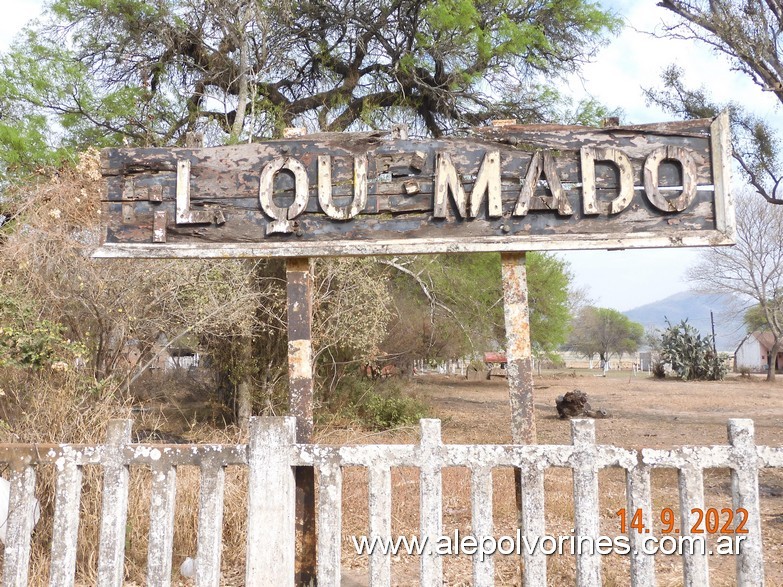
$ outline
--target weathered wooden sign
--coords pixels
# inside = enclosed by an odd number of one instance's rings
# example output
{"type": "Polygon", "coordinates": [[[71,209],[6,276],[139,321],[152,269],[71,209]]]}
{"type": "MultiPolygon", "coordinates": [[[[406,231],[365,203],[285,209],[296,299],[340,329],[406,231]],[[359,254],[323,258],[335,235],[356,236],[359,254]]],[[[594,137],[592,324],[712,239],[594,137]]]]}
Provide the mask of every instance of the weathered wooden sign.
{"type": "Polygon", "coordinates": [[[726,114],[713,119],[627,127],[592,128],[554,125],[489,127],[471,130],[465,137],[421,141],[386,133],[338,133],[215,148],[180,148],[108,149],[103,152],[103,173],[108,182],[103,214],[105,225],[104,243],[96,255],[108,257],[335,256],[449,252],[663,247],[731,244],[734,238],[734,216],[728,189],[730,139],[726,114]]]}

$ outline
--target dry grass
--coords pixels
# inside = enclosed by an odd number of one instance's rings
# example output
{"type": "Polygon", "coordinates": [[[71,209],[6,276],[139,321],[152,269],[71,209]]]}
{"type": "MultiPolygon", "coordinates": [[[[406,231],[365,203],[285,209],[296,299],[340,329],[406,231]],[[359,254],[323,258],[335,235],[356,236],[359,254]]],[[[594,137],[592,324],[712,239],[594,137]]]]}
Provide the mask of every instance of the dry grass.
{"type": "MultiPolygon", "coordinates": [[[[588,392],[595,407],[607,407],[616,417],[596,423],[599,442],[634,448],[643,446],[668,447],[684,444],[724,444],[726,418],[742,415],[756,419],[758,443],[783,445],[783,432],[778,419],[783,410],[778,388],[745,379],[720,384],[688,384],[641,379],[550,376],[537,380],[537,427],[541,443],[569,443],[569,426],[552,416],[555,396],[576,386],[588,392]]],[[[56,389],[28,380],[1,382],[6,395],[0,407],[20,425],[2,429],[4,441],[101,443],[107,419],[130,414],[122,402],[97,401],[97,396],[82,397],[72,375],[64,375],[56,389]],[[23,393],[29,409],[21,410],[10,400],[23,393]],[[78,409],[44,410],[53,403],[78,409]]],[[[440,378],[415,380],[417,391],[432,403],[434,416],[442,418],[445,443],[507,443],[509,439],[505,381],[469,381],[440,378]]],[[[242,467],[230,467],[226,472],[223,547],[223,585],[241,585],[245,554],[247,478],[242,467]]],[[[129,585],[144,585],[149,521],[150,475],[145,469],[132,468],[126,552],[126,576],[129,585]]],[[[367,471],[351,467],[344,472],[343,499],[343,564],[350,577],[366,577],[368,560],[355,554],[350,537],[366,534],[368,525],[367,471]]],[[[783,474],[779,471],[764,471],[761,476],[762,512],[769,584],[783,584],[783,474]]],[[[77,581],[84,585],[95,585],[100,504],[101,473],[91,466],[85,468],[77,581]]],[[[173,573],[186,557],[195,554],[199,503],[198,468],[182,467],[178,470],[173,573]]],[[[393,469],[392,534],[409,536],[419,534],[419,477],[417,468],[393,469]]],[[[571,470],[553,469],[545,475],[547,534],[568,536],[573,528],[574,508],[571,470]]],[[[470,534],[470,476],[465,468],[450,468],[443,471],[444,500],[443,505],[444,533],[470,534]]],[[[44,512],[34,537],[31,585],[47,583],[54,472],[45,469],[39,472],[37,492],[44,512]]],[[[619,534],[618,509],[625,506],[625,480],[621,471],[607,470],[599,474],[601,533],[612,536],[619,534]]],[[[500,468],[493,473],[494,496],[493,515],[497,535],[515,535],[516,523],[513,470],[500,468]]],[[[367,443],[415,443],[419,437],[415,427],[386,433],[371,433],[358,429],[320,428],[316,441],[328,444],[367,443]]],[[[652,478],[654,512],[667,507],[678,510],[676,474],[672,471],[655,471],[652,478]]],[[[730,507],[730,475],[726,470],[709,470],[705,476],[705,504],[709,507],[730,507]]],[[[233,444],[245,441],[240,432],[201,425],[180,431],[192,442],[233,444]]],[[[574,557],[566,555],[548,558],[550,585],[573,585],[575,580],[574,557]]],[[[471,558],[461,556],[444,558],[445,585],[471,584],[471,558]]],[[[604,585],[629,585],[629,559],[614,555],[603,559],[604,585]]],[[[419,558],[402,555],[392,560],[393,585],[417,584],[419,558]]],[[[672,556],[657,556],[656,565],[659,585],[682,584],[681,560],[672,556]]],[[[718,586],[734,584],[734,562],[728,557],[711,558],[711,583],[718,586]]],[[[495,563],[497,585],[516,585],[519,579],[516,557],[496,556],[495,563]]],[[[177,424],[148,413],[139,424],[170,429],[177,424]]]]}

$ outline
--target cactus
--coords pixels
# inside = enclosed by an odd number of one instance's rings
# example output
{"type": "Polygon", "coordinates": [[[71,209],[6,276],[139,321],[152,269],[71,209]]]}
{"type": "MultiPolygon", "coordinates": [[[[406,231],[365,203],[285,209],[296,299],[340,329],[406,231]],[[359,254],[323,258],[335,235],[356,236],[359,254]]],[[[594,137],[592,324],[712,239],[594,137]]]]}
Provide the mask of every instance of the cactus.
{"type": "Polygon", "coordinates": [[[672,325],[667,321],[667,328],[661,336],[662,342],[662,357],[663,361],[670,364],[672,370],[680,378],[684,380],[722,380],[727,372],[727,367],[716,354],[712,337],[703,337],[686,319],[676,325],[672,325]]]}

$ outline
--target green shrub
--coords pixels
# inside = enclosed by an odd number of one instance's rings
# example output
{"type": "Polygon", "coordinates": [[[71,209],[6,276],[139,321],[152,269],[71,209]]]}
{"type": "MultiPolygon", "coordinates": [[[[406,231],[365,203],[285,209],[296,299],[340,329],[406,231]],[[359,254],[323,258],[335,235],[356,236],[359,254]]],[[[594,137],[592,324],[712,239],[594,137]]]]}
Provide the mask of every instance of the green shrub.
{"type": "Polygon", "coordinates": [[[421,401],[398,390],[391,393],[371,393],[363,410],[364,414],[363,422],[369,427],[376,430],[385,430],[405,426],[414,425],[422,418],[426,417],[426,407],[421,401]]]}
{"type": "Polygon", "coordinates": [[[83,356],[86,352],[82,345],[72,342],[64,337],[64,326],[39,317],[40,313],[29,300],[20,299],[0,292],[0,367],[30,367],[37,368],[54,365],[58,368],[67,368],[76,357],[83,356]]]}
{"type": "Polygon", "coordinates": [[[356,423],[374,430],[386,430],[403,426],[415,425],[418,420],[427,416],[427,406],[423,401],[403,391],[399,381],[373,381],[357,377],[344,377],[329,398],[323,398],[316,416],[317,422],[332,421],[342,421],[346,423],[356,423]]]}

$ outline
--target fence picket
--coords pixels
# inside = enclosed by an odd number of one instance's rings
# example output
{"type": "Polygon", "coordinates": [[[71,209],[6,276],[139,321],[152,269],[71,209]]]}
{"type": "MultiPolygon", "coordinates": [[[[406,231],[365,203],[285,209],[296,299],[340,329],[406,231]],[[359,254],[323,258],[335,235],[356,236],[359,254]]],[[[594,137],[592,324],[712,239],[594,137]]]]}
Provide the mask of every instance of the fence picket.
{"type": "Polygon", "coordinates": [[[338,462],[330,462],[317,467],[320,475],[319,484],[318,505],[317,570],[318,584],[325,585],[340,585],[341,579],[342,493],[342,471],[338,462]]]}
{"type": "Polygon", "coordinates": [[[58,472],[56,484],[55,505],[52,538],[52,545],[50,569],[50,586],[55,587],[70,587],[74,585],[76,565],[78,530],[80,514],[80,499],[81,493],[82,471],[75,460],[78,455],[68,449],[60,462],[56,464],[58,472]]]}
{"type": "Polygon", "coordinates": [[[6,537],[3,565],[3,585],[7,587],[23,587],[27,585],[30,554],[30,547],[31,537],[36,518],[40,511],[34,495],[36,477],[34,468],[27,466],[22,466],[12,471],[10,482],[10,497],[9,501],[6,537]]]}
{"type": "Polygon", "coordinates": [[[98,562],[98,581],[101,585],[121,587],[124,580],[124,561],[129,481],[129,468],[124,461],[122,447],[131,441],[131,420],[111,420],[108,427],[105,456],[103,460],[104,476],[103,485],[101,523],[98,562]]]}
{"type": "MultiPolygon", "coordinates": [[[[634,468],[628,471],[626,477],[627,499],[627,510],[628,520],[632,519],[637,511],[641,511],[642,521],[644,528],[653,530],[652,513],[651,483],[650,468],[640,463],[634,468]]],[[[629,526],[631,577],[632,587],[647,587],[655,584],[655,576],[654,555],[644,551],[642,542],[648,538],[650,534],[637,531],[629,526]]]]}
{"type": "MultiPolygon", "coordinates": [[[[680,529],[680,536],[705,536],[691,532],[697,519],[696,511],[704,512],[704,493],[703,470],[695,464],[685,463],[683,467],[679,469],[679,473],[680,529]]],[[[709,587],[708,561],[706,553],[692,552],[688,549],[683,549],[683,574],[685,587],[709,587]]]]}
{"type": "MultiPolygon", "coordinates": [[[[531,545],[539,538],[545,534],[546,527],[545,518],[544,471],[534,462],[520,464],[519,470],[521,494],[520,526],[523,535],[531,545]]],[[[546,587],[547,581],[546,555],[539,549],[534,550],[523,548],[522,555],[524,564],[523,579],[523,587],[546,587]]]]}
{"type": "Polygon", "coordinates": [[[742,587],[755,587],[764,585],[764,566],[761,527],[761,514],[759,498],[758,460],[756,447],[753,421],[745,419],[729,419],[728,435],[735,457],[735,466],[732,470],[732,496],[734,509],[742,508],[747,511],[745,528],[749,533],[736,536],[744,538],[737,560],[737,586],[742,587]]]}
{"type": "Polygon", "coordinates": [[[150,524],[148,548],[147,579],[147,587],[169,587],[171,583],[172,557],[173,545],[176,489],[176,468],[166,463],[157,462],[152,468],[150,512],[150,524]]]}
{"type": "Polygon", "coordinates": [[[440,420],[424,419],[420,422],[421,427],[420,458],[420,540],[429,542],[429,548],[424,551],[420,558],[421,571],[420,584],[424,587],[442,587],[442,557],[435,552],[435,545],[442,532],[442,507],[441,440],[440,420]]]}
{"type": "MultiPolygon", "coordinates": [[[[370,541],[376,538],[383,540],[391,539],[391,501],[392,495],[391,472],[389,467],[381,466],[374,466],[369,469],[369,537],[370,541]]],[[[370,587],[389,587],[391,583],[391,555],[388,551],[385,555],[381,548],[375,548],[371,554],[369,563],[370,571],[370,587]]]]}
{"type": "Polygon", "coordinates": [[[291,417],[281,418],[267,418],[253,417],[250,423],[250,441],[248,449],[248,515],[246,581],[247,587],[293,587],[295,578],[295,480],[291,460],[290,447],[295,444],[296,419],[291,417]]]}
{"type": "Polygon", "coordinates": [[[593,420],[583,419],[571,420],[572,430],[572,443],[575,449],[575,461],[573,465],[573,480],[575,523],[575,534],[579,540],[585,537],[591,537],[593,548],[583,552],[576,560],[577,583],[578,587],[601,587],[601,556],[595,548],[600,532],[598,474],[596,463],[595,425],[593,420]]]}
{"type": "Polygon", "coordinates": [[[210,459],[202,464],[201,469],[200,503],[199,508],[196,562],[196,587],[216,587],[220,586],[222,543],[223,501],[225,481],[225,469],[218,459],[210,459]]]}
{"type": "MultiPolygon", "coordinates": [[[[471,482],[471,497],[472,521],[471,526],[472,534],[476,540],[481,541],[485,537],[490,537],[494,535],[493,513],[493,488],[491,467],[483,466],[472,469],[471,482]]],[[[492,587],[494,583],[494,560],[492,555],[485,556],[479,551],[473,558],[473,583],[475,587],[492,587]]]]}

